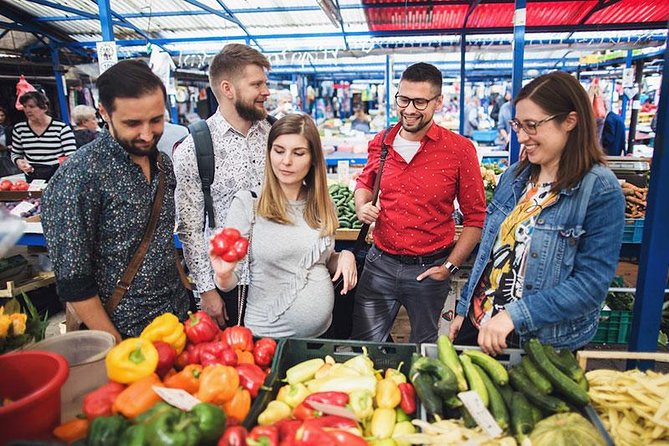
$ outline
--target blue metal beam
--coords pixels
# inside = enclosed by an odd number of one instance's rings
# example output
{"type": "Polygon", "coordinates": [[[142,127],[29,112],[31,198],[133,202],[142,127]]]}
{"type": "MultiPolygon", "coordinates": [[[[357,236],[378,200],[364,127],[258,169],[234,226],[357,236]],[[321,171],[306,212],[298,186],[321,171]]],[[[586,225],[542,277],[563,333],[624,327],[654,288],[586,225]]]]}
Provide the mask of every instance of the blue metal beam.
{"type": "Polygon", "coordinates": [[[98,0],[99,20],[101,25],[102,39],[104,41],[114,41],[114,35],[112,17],[112,12],[110,4],[110,0],[98,0]]]}
{"type": "MultiPolygon", "coordinates": [[[[524,59],[524,52],[526,24],[526,0],[515,0],[514,29],[513,59],[512,80],[512,95],[514,99],[519,93],[522,87],[524,59]]],[[[510,136],[509,153],[511,165],[519,160],[520,147],[516,133],[512,131],[510,136]]],[[[512,116],[515,116],[515,107],[512,107],[512,116]]]]}
{"type": "Polygon", "coordinates": [[[392,66],[390,58],[390,55],[385,55],[385,69],[384,73],[385,87],[385,95],[386,99],[385,110],[386,114],[385,119],[385,126],[386,128],[390,127],[391,97],[391,86],[394,76],[392,72],[392,66]]]}
{"type": "Polygon", "coordinates": [[[70,121],[69,116],[69,110],[67,101],[65,88],[66,88],[62,72],[62,68],[60,64],[59,51],[57,47],[51,47],[51,55],[57,95],[61,120],[65,123],[69,125],[70,121]]]}
{"type": "MultiPolygon", "coordinates": [[[[622,101],[622,107],[621,116],[624,123],[626,118],[627,108],[629,100],[626,95],[623,94],[622,101]]],[[[625,60],[625,67],[627,68],[631,68],[632,64],[633,55],[633,51],[631,49],[627,51],[627,56],[625,60]]]]}
{"type": "MultiPolygon", "coordinates": [[[[631,351],[655,352],[657,348],[657,340],[661,321],[665,287],[669,268],[669,216],[669,208],[664,200],[669,196],[669,95],[661,94],[658,112],[658,124],[650,176],[647,209],[645,218],[638,277],[636,286],[637,290],[633,311],[633,318],[629,346],[631,351]]],[[[669,91],[669,47],[665,52],[664,68],[661,91],[665,92],[669,91]]],[[[641,362],[640,368],[647,368],[650,364],[641,362]]],[[[628,367],[633,367],[638,364],[628,363],[628,367]]]]}

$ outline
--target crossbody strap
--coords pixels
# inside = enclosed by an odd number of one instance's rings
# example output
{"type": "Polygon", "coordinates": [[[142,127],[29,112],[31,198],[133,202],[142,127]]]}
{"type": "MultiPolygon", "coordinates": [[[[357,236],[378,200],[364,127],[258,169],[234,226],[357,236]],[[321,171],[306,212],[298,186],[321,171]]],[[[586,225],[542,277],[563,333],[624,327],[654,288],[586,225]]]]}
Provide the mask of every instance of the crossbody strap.
{"type": "Polygon", "coordinates": [[[105,307],[107,313],[111,316],[127,291],[142,263],[147,251],[156,228],[165,191],[166,185],[165,175],[162,162],[162,155],[159,154],[157,162],[159,173],[159,180],[157,190],[154,198],[150,216],[140,244],[120,279],[117,283],[111,297],[105,307]]]}
{"type": "MultiPolygon", "coordinates": [[[[374,184],[371,203],[375,203],[378,198],[380,190],[380,183],[389,148],[385,141],[387,135],[392,128],[387,128],[382,135],[381,144],[381,151],[378,172],[374,184]]],[[[353,249],[353,254],[356,255],[366,246],[366,237],[370,228],[370,224],[363,224],[361,228],[353,249]]]]}
{"type": "MultiPolygon", "coordinates": [[[[257,195],[254,191],[250,191],[252,198],[252,216],[248,238],[247,261],[247,265],[246,272],[247,276],[245,282],[250,282],[250,270],[252,258],[252,248],[253,232],[257,215],[257,195]]],[[[248,295],[248,283],[240,283],[237,288],[238,294],[238,316],[237,325],[243,326],[246,307],[246,302],[248,295]]]]}

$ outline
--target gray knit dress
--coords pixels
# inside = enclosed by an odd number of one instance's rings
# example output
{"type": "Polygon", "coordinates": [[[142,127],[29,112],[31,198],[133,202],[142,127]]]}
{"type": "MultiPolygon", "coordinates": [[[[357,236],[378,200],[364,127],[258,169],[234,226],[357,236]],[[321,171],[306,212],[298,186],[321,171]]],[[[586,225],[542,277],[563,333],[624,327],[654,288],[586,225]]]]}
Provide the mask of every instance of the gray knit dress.
{"type": "MultiPolygon", "coordinates": [[[[314,337],[322,335],[328,328],[331,322],[334,302],[334,289],[326,263],[334,251],[334,237],[320,237],[319,231],[309,227],[304,219],[305,201],[290,201],[289,212],[294,224],[280,224],[256,216],[251,245],[250,283],[244,324],[251,329],[256,336],[287,337],[314,337]]],[[[243,235],[248,237],[252,219],[255,200],[249,191],[240,191],[234,197],[227,216],[226,227],[236,227],[243,235]]],[[[238,274],[243,275],[245,271],[241,261],[237,268],[238,274]]]]}

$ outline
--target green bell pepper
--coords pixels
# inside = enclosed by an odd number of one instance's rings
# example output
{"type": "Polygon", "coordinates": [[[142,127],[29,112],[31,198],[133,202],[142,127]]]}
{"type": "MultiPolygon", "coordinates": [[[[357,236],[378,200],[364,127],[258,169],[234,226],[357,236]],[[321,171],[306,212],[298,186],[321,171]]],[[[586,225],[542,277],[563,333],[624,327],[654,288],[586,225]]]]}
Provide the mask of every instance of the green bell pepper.
{"type": "Polygon", "coordinates": [[[112,416],[95,418],[90,425],[86,443],[90,446],[114,446],[118,444],[121,436],[128,427],[129,423],[122,415],[116,415],[112,416]]]}
{"type": "Polygon", "coordinates": [[[133,425],[127,428],[120,438],[119,444],[126,446],[143,446],[145,443],[146,433],[146,429],[144,425],[133,425]]]}
{"type": "Polygon", "coordinates": [[[179,409],[174,408],[158,416],[146,425],[146,443],[150,446],[194,446],[198,444],[200,440],[200,432],[195,422],[188,413],[183,412],[179,409]]]}
{"type": "Polygon", "coordinates": [[[209,403],[201,403],[194,406],[189,413],[191,419],[199,430],[201,438],[200,440],[202,444],[216,444],[219,439],[222,435],[226,425],[226,414],[218,407],[209,403]]]}

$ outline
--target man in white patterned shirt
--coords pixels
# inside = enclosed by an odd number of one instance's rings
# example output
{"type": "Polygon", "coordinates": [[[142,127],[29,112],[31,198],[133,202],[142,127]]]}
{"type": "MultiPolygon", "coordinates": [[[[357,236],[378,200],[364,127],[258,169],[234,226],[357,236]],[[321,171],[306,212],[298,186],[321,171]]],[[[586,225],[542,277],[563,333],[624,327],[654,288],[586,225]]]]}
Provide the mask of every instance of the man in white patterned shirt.
{"type": "Polygon", "coordinates": [[[270,94],[267,84],[267,72],[270,68],[270,62],[258,51],[242,44],[228,44],[212,61],[209,71],[210,85],[219,104],[217,112],[207,120],[213,143],[215,163],[215,172],[211,190],[213,200],[215,229],[209,228],[205,221],[205,207],[192,136],[188,136],[174,153],[173,158],[177,184],[175,194],[178,221],[177,232],[183,244],[185,258],[201,299],[201,308],[215,319],[222,327],[227,322],[234,325],[237,320],[237,289],[220,295],[214,283],[213,273],[208,254],[210,236],[224,226],[231,201],[237,191],[259,188],[263,177],[265,153],[270,126],[264,104],[270,94]]]}

